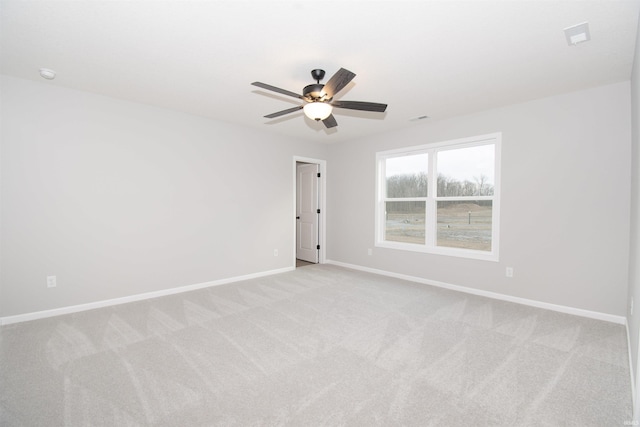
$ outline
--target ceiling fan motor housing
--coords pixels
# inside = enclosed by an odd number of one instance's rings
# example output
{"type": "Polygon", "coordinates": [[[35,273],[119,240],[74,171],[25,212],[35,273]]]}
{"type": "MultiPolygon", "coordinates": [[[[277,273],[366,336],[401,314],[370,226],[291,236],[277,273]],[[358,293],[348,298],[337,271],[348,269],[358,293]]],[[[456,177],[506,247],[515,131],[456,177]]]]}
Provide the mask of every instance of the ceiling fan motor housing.
{"type": "Polygon", "coordinates": [[[313,84],[306,86],[303,90],[303,96],[311,101],[326,100],[322,98],[327,94],[323,94],[322,91],[324,87],[324,84],[313,84]]]}

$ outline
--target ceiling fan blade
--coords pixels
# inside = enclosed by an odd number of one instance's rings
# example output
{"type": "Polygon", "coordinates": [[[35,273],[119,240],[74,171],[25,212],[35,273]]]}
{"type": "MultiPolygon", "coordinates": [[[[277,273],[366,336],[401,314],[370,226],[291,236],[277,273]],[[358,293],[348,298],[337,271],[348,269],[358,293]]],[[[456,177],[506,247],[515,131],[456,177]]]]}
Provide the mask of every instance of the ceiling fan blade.
{"type": "Polygon", "coordinates": [[[323,92],[327,94],[327,98],[331,98],[337,93],[345,87],[357,74],[343,68],[340,68],[329,80],[324,86],[323,92]]]}
{"type": "Polygon", "coordinates": [[[252,85],[265,89],[280,93],[286,95],[301,99],[303,99],[302,95],[297,94],[293,92],[260,82],[253,82],[252,85]]]}
{"type": "Polygon", "coordinates": [[[303,109],[303,105],[302,105],[294,107],[267,115],[263,116],[266,118],[275,118],[284,115],[303,109]]]}
{"type": "Polygon", "coordinates": [[[366,102],[356,101],[341,101],[337,100],[330,103],[334,107],[348,109],[366,111],[380,112],[384,112],[387,108],[387,104],[366,102]]]}
{"type": "Polygon", "coordinates": [[[334,116],[332,114],[322,121],[326,127],[326,128],[330,128],[335,127],[338,125],[336,120],[334,116]]]}

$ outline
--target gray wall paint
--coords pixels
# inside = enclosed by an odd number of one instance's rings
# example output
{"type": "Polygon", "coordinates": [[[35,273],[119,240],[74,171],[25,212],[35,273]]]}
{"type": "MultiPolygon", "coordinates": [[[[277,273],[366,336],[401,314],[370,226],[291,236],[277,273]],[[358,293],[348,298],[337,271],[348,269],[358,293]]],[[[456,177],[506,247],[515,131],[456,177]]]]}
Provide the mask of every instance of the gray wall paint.
{"type": "MultiPolygon", "coordinates": [[[[640,304],[640,170],[640,48],[640,24],[639,26],[635,49],[635,56],[631,79],[631,117],[632,139],[632,153],[631,160],[632,168],[631,191],[631,215],[629,281],[628,297],[629,301],[627,316],[631,353],[631,364],[636,377],[636,396],[640,385],[640,378],[637,365],[638,357],[640,326],[640,306],[635,304],[640,304]],[[630,307],[631,300],[634,302],[634,314],[631,316],[630,307]]],[[[639,408],[637,398],[634,407],[637,412],[639,408]]],[[[634,413],[636,420],[640,414],[634,413]]]]}
{"type": "Polygon", "coordinates": [[[429,123],[359,141],[328,146],[306,143],[184,114],[34,82],[4,77],[2,83],[2,255],[0,316],[9,316],[177,287],[291,266],[292,256],[292,156],[328,158],[328,259],[531,299],[624,316],[628,282],[630,183],[630,83],[620,83],[466,116],[429,123]],[[375,151],[496,132],[503,132],[502,167],[501,259],[498,263],[374,248],[375,151]],[[45,276],[56,274],[59,287],[47,290],[45,276]],[[516,268],[512,280],[504,276],[505,266],[516,268]],[[279,248],[280,257],[273,257],[273,249],[279,248]]]}
{"type": "Polygon", "coordinates": [[[29,81],[3,76],[2,85],[2,256],[0,316],[9,316],[149,292],[293,266],[293,155],[326,159],[327,146],[294,140],[189,115],[29,81]],[[58,286],[50,290],[46,288],[46,275],[57,275],[58,286]],[[279,256],[272,255],[277,247],[279,256]]]}
{"type": "Polygon", "coordinates": [[[630,84],[624,82],[451,119],[417,124],[407,129],[357,141],[330,146],[328,166],[328,259],[403,274],[550,303],[616,315],[624,316],[627,291],[629,249],[630,133],[630,84]],[[502,192],[500,262],[482,261],[379,248],[374,247],[375,155],[377,151],[502,131],[502,192]],[[505,266],[514,267],[514,278],[505,278],[505,266]],[[367,255],[367,248],[374,248],[372,256],[367,255]]]}

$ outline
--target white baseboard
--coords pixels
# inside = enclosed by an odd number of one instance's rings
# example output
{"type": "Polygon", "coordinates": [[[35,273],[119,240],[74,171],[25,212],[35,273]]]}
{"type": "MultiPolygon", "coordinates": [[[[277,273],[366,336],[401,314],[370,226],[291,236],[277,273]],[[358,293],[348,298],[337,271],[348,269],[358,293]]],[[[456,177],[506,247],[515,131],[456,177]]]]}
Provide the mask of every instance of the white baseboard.
{"type": "Polygon", "coordinates": [[[637,393],[632,360],[631,345],[628,320],[625,317],[625,326],[627,342],[628,354],[628,358],[630,378],[631,387],[632,403],[632,407],[633,421],[637,421],[638,415],[637,411],[638,411],[637,405],[636,394],[637,393]]]}
{"type": "Polygon", "coordinates": [[[0,318],[0,326],[61,315],[74,313],[99,308],[143,300],[170,295],[236,282],[282,273],[295,270],[295,266],[278,269],[211,281],[197,284],[178,287],[123,297],[71,306],[63,307],[49,310],[34,312],[0,318]]]}
{"type": "MultiPolygon", "coordinates": [[[[225,284],[287,272],[296,269],[292,266],[279,269],[211,281],[198,284],[184,286],[129,296],[48,310],[4,317],[0,317],[0,325],[5,325],[94,309],[169,295],[225,284]]],[[[625,316],[619,316],[554,304],[471,288],[428,279],[331,260],[326,260],[325,263],[353,269],[439,287],[462,292],[521,304],[574,315],[626,325],[626,320],[625,316]]]]}
{"type": "Polygon", "coordinates": [[[549,303],[492,292],[447,283],[418,277],[371,268],[353,264],[330,260],[326,260],[326,263],[353,269],[415,282],[425,284],[457,291],[516,303],[584,317],[625,325],[627,321],[625,317],[560,305],[549,303]]]}

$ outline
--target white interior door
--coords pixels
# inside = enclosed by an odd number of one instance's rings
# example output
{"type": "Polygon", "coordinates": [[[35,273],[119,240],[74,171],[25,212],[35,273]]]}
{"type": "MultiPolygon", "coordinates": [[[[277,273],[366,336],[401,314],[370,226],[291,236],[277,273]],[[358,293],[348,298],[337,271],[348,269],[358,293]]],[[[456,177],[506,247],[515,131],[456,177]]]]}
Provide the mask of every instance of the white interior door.
{"type": "Polygon", "coordinates": [[[297,163],[296,168],[297,175],[296,182],[296,197],[297,213],[296,218],[297,224],[296,231],[296,258],[302,260],[314,263],[318,263],[318,247],[319,225],[318,200],[319,164],[313,164],[297,163]]]}

